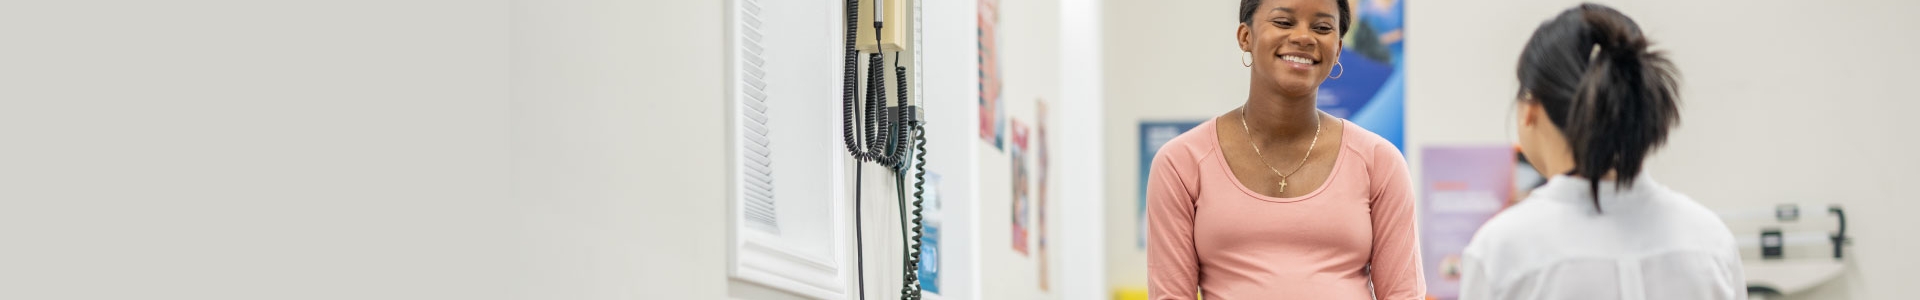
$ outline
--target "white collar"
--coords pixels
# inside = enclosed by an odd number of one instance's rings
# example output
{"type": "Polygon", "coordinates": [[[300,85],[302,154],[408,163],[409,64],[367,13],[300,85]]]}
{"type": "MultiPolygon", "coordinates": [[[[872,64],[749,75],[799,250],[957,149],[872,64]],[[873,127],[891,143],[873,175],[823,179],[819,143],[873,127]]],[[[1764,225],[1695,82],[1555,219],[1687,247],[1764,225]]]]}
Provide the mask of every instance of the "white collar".
{"type": "MultiPolygon", "coordinates": [[[[1636,206],[1665,188],[1643,172],[1629,186],[1617,186],[1615,180],[1602,180],[1599,185],[1599,200],[1603,212],[1613,210],[1617,207],[1623,209],[1636,206]]],[[[1593,196],[1589,179],[1561,174],[1550,178],[1546,184],[1532,191],[1530,199],[1557,199],[1555,201],[1570,201],[1582,207],[1592,207],[1593,196]]]]}

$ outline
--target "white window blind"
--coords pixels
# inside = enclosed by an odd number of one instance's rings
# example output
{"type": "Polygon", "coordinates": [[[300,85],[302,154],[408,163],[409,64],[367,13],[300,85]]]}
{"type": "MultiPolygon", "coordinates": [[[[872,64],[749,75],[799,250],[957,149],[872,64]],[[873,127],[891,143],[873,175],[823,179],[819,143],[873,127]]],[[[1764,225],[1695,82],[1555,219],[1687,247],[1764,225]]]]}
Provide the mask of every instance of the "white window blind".
{"type": "Polygon", "coordinates": [[[744,191],[743,200],[744,217],[749,228],[766,231],[775,234],[779,233],[774,176],[768,101],[763,39],[761,28],[764,24],[760,19],[761,8],[756,0],[740,0],[738,51],[740,56],[739,69],[740,110],[741,138],[739,143],[744,148],[739,159],[743,165],[740,185],[744,191]]]}

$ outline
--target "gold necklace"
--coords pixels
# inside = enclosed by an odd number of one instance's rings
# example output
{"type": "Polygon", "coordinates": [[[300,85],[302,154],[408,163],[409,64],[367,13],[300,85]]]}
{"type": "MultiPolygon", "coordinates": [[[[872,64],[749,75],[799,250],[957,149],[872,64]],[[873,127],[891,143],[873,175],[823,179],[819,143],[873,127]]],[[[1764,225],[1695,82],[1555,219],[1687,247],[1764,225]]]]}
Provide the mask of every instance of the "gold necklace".
{"type": "Polygon", "coordinates": [[[1310,143],[1306,153],[1293,171],[1283,174],[1266,161],[1264,155],[1259,148],[1257,140],[1254,139],[1247,122],[1247,108],[1241,108],[1243,130],[1246,134],[1250,144],[1256,152],[1259,160],[1275,174],[1280,177],[1278,184],[1280,193],[1284,193],[1288,184],[1288,178],[1299,171],[1303,167],[1317,143],[1317,138],[1321,131],[1321,122],[1317,111],[1314,115],[1316,128],[1314,136],[1310,143]]]}

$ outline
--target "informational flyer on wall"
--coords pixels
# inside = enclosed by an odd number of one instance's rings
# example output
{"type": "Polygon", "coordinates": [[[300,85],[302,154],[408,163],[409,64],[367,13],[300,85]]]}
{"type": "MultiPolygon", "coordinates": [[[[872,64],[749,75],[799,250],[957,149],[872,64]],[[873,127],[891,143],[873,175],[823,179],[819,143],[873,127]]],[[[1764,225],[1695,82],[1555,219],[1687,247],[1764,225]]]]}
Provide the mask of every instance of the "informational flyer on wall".
{"type": "Polygon", "coordinates": [[[1011,181],[1012,192],[1011,199],[1011,244],[1013,249],[1022,255],[1029,254],[1028,243],[1030,232],[1032,209],[1030,193],[1028,164],[1026,160],[1028,130],[1026,126],[1017,120],[1009,120],[1008,126],[1011,133],[1008,149],[1011,159],[1011,181]]]}
{"type": "Polygon", "coordinates": [[[1040,290],[1045,291],[1050,290],[1049,273],[1049,236],[1047,227],[1049,184],[1049,150],[1047,146],[1048,111],[1045,99],[1036,99],[1036,119],[1031,139],[1033,158],[1036,162],[1032,179],[1035,186],[1034,196],[1037,200],[1033,206],[1035,211],[1034,218],[1036,220],[1033,233],[1036,237],[1036,252],[1039,286],[1040,290]]]}
{"type": "Polygon", "coordinates": [[[917,276],[922,289],[927,293],[940,294],[940,271],[941,253],[940,249],[941,231],[944,217],[942,212],[941,189],[941,174],[929,172],[926,176],[926,181],[922,191],[922,236],[920,240],[920,259],[917,266],[918,272],[917,276]]]}
{"type": "Polygon", "coordinates": [[[1200,124],[1205,121],[1144,121],[1139,124],[1139,163],[1137,187],[1138,194],[1136,206],[1136,248],[1144,251],[1147,228],[1147,222],[1145,214],[1147,182],[1151,168],[1153,159],[1159,148],[1174,138],[1200,124]]]}
{"type": "Polygon", "coordinates": [[[1441,299],[1457,299],[1459,291],[1461,253],[1481,226],[1506,206],[1514,188],[1515,153],[1511,145],[1490,145],[1486,146],[1424,147],[1421,168],[1421,196],[1419,223],[1423,268],[1427,279],[1429,296],[1441,299]]]}
{"type": "Polygon", "coordinates": [[[998,9],[998,0],[978,0],[977,27],[977,41],[979,65],[978,75],[979,89],[978,109],[980,139],[998,149],[1004,149],[1006,115],[1001,95],[1002,88],[997,47],[999,41],[997,33],[998,9]]]}
{"type": "Polygon", "coordinates": [[[1386,139],[1404,152],[1405,60],[1403,49],[1405,34],[1403,13],[1405,2],[1397,0],[1354,1],[1354,22],[1346,35],[1338,66],[1330,76],[1339,77],[1326,80],[1320,87],[1317,99],[1319,108],[1334,116],[1344,118],[1386,139]]]}

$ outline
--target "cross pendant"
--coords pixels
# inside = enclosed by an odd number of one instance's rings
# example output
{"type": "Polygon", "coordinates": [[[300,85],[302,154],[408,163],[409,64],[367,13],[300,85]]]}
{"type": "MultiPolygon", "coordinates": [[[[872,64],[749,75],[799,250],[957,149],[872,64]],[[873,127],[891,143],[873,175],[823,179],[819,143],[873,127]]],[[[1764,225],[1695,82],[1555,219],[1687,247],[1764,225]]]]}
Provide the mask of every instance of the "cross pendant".
{"type": "Polygon", "coordinates": [[[1278,184],[1279,188],[1279,192],[1284,193],[1287,186],[1287,182],[1283,179],[1278,184]]]}

